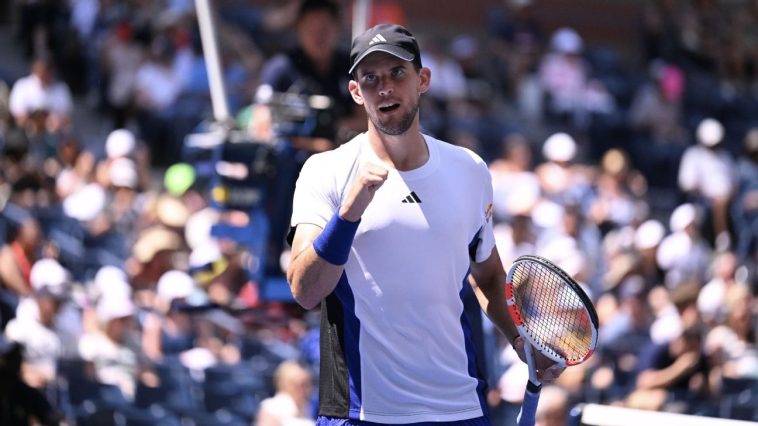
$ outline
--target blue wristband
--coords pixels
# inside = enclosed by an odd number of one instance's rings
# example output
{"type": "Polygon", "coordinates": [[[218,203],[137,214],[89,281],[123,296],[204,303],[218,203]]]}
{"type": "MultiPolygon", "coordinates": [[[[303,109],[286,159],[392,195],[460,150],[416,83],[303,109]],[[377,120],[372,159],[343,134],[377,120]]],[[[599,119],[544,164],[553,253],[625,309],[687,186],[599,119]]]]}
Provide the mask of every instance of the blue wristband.
{"type": "Polygon", "coordinates": [[[336,265],[343,265],[347,262],[352,243],[360,221],[352,222],[342,219],[336,212],[313,243],[313,247],[318,256],[330,263],[336,265]]]}

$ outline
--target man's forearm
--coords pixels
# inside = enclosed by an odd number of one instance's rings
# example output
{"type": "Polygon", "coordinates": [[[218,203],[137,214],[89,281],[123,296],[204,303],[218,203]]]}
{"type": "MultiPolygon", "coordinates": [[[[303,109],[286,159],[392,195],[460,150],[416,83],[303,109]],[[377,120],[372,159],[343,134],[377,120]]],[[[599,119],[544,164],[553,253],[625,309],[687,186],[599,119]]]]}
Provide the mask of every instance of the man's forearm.
{"type": "Polygon", "coordinates": [[[495,326],[505,335],[512,344],[518,332],[510,316],[507,311],[504,289],[504,282],[497,284],[492,282],[486,283],[478,283],[472,278],[471,283],[478,301],[482,309],[495,326]]]}
{"type": "Polygon", "coordinates": [[[328,295],[334,290],[344,270],[344,265],[334,265],[328,262],[319,256],[312,247],[307,247],[293,259],[287,274],[291,290],[296,301],[302,306],[307,309],[311,309],[315,307],[328,295]]]}

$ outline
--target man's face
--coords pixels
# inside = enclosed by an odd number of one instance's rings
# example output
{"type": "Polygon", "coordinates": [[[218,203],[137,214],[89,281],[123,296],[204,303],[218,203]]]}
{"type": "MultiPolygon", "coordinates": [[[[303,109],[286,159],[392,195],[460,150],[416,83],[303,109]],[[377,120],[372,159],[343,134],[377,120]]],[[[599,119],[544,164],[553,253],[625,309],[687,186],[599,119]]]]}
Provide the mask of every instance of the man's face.
{"type": "Polygon", "coordinates": [[[311,11],[303,16],[298,23],[297,28],[299,41],[301,46],[307,55],[316,61],[325,61],[330,60],[335,50],[338,36],[338,23],[328,11],[311,11]]]}
{"type": "Polygon", "coordinates": [[[419,99],[421,94],[427,90],[430,80],[430,72],[426,67],[417,72],[412,63],[382,52],[375,52],[366,57],[357,67],[354,73],[354,79],[350,83],[350,90],[356,103],[363,105],[372,124],[381,132],[388,135],[400,135],[406,132],[415,121],[419,107],[419,99]]]}

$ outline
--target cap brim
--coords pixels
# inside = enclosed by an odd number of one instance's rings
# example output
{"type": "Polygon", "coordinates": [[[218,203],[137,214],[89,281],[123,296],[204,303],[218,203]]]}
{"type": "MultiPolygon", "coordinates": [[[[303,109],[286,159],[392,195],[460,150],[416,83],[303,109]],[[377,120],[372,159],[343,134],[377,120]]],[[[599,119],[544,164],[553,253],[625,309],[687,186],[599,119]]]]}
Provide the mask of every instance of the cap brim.
{"type": "Polygon", "coordinates": [[[400,47],[383,44],[378,44],[371,47],[361,54],[355,61],[349,70],[348,74],[352,74],[358,64],[370,54],[377,52],[383,52],[391,55],[408,62],[412,61],[416,58],[414,54],[400,47]]]}

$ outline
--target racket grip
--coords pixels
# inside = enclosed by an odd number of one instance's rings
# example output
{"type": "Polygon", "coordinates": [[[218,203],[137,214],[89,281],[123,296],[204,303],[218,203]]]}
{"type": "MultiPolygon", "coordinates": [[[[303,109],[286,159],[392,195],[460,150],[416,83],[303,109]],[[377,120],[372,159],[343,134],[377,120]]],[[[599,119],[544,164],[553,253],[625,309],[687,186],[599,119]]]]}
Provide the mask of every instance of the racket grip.
{"type": "Polygon", "coordinates": [[[540,395],[542,385],[536,385],[529,381],[525,392],[524,397],[519,414],[517,418],[517,422],[518,426],[534,426],[536,419],[536,411],[540,395]]]}

